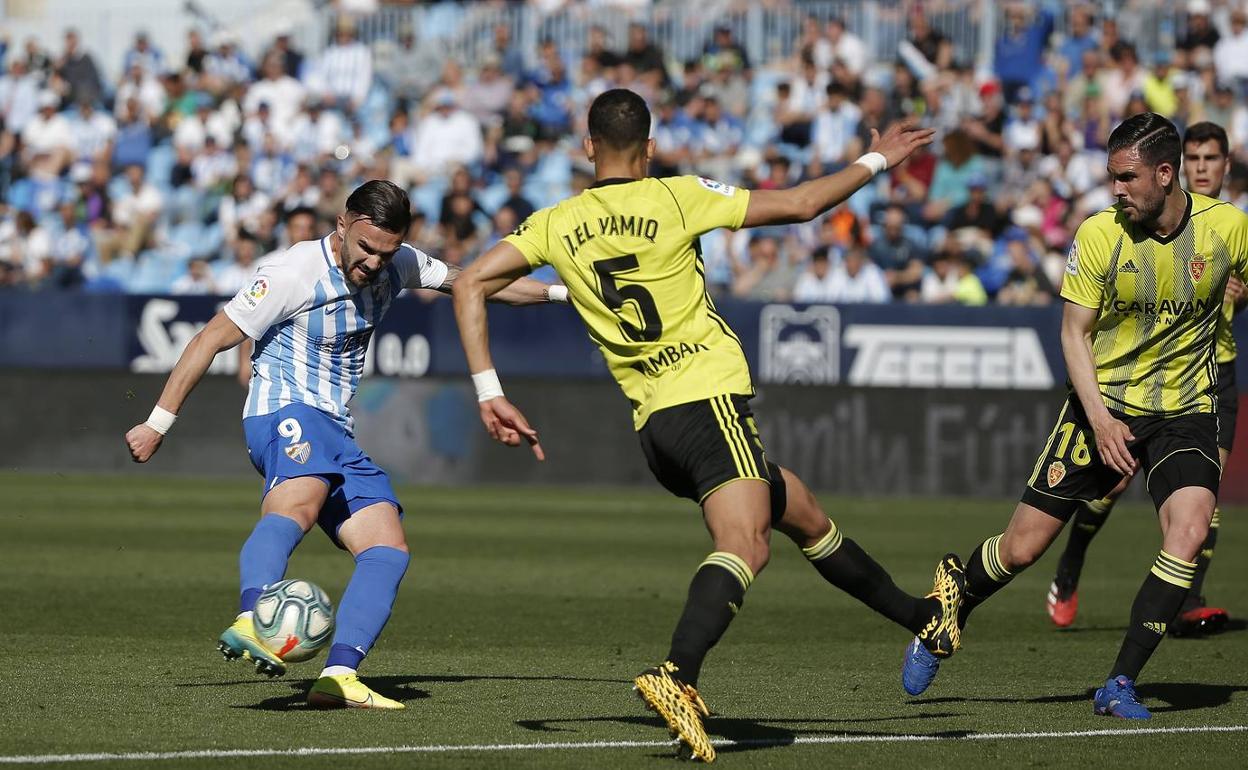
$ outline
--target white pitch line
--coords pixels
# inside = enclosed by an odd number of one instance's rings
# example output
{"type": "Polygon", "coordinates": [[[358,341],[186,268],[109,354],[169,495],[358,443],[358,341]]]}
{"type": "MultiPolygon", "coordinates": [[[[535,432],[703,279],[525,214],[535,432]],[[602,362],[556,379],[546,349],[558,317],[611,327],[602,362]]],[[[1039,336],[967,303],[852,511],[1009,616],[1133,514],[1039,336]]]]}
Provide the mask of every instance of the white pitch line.
{"type": "MultiPolygon", "coordinates": [[[[386,747],[310,747],[287,749],[237,749],[158,752],[65,754],[57,755],[0,755],[0,764],[38,764],[109,761],[153,761],[280,756],[340,756],[347,755],[533,751],[634,748],[660,748],[674,745],[674,741],[588,741],[580,742],[445,745],[406,745],[386,747]]],[[[962,736],[909,734],[891,735],[833,735],[797,736],[792,739],[751,739],[743,740],[719,739],[712,741],[718,747],[743,746],[825,745],[836,744],[1051,739],[1206,733],[1233,733],[1248,732],[1248,725],[1213,726],[1004,733],[975,733],[962,736]]]]}

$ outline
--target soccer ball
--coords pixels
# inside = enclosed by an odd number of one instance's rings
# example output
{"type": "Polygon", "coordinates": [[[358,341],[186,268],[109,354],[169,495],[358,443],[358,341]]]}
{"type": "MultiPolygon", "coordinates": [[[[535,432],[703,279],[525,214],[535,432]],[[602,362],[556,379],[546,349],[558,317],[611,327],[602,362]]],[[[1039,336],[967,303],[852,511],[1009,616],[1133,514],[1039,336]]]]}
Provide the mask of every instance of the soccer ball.
{"type": "Polygon", "coordinates": [[[297,662],[312,659],[330,640],[334,625],[332,605],[326,593],[316,585],[304,580],[284,580],[266,587],[254,607],[253,620],[256,637],[270,650],[285,662],[297,662]]]}

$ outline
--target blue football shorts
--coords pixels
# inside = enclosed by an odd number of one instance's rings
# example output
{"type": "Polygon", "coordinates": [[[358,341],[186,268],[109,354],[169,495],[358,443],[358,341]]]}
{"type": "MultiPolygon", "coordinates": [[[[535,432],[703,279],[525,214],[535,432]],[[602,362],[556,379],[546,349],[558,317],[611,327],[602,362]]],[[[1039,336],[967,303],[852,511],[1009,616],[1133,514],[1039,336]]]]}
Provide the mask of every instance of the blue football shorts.
{"type": "Polygon", "coordinates": [[[306,405],[293,404],[267,415],[245,418],[242,423],[251,463],[265,479],[261,497],[284,480],[309,476],[319,477],[328,484],[329,494],[318,518],[318,524],[337,546],[343,547],[338,538],[338,529],[354,513],[375,503],[390,502],[401,514],[402,510],[388,476],[358,446],[344,427],[323,411],[306,405]]]}

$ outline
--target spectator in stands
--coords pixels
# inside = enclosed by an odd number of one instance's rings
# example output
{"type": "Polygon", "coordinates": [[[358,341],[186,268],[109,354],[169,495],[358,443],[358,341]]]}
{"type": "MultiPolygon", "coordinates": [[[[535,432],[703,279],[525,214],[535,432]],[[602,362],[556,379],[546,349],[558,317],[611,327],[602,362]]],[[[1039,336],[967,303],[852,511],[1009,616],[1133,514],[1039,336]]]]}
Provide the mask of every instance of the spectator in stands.
{"type": "Polygon", "coordinates": [[[205,70],[205,64],[210,52],[206,47],[202,32],[196,28],[191,28],[187,34],[187,50],[185,64],[185,69],[194,76],[202,75],[205,70]]]}
{"type": "Polygon", "coordinates": [[[49,254],[51,262],[51,268],[45,285],[60,289],[71,289],[81,285],[85,279],[86,262],[91,248],[91,240],[86,224],[81,220],[77,206],[73,200],[67,199],[59,205],[57,226],[53,232],[49,254]]]}
{"type": "Polygon", "coordinates": [[[849,153],[858,149],[857,131],[862,115],[861,110],[848,99],[848,94],[843,84],[833,81],[826,86],[826,101],[815,117],[812,127],[812,160],[811,177],[834,172],[847,163],[849,153]]]}
{"type": "Polygon", "coordinates": [[[245,174],[238,174],[232,181],[230,193],[222,197],[218,207],[217,219],[222,229],[226,244],[232,246],[244,231],[254,231],[258,229],[261,213],[272,205],[269,196],[255,188],[251,178],[245,174]]]}
{"type": "Polygon", "coordinates": [[[1190,57],[1196,55],[1197,51],[1203,50],[1211,53],[1220,39],[1220,33],[1210,20],[1212,8],[1209,0],[1189,0],[1186,5],[1187,16],[1183,34],[1179,39],[1176,46],[1178,50],[1182,51],[1190,57]]]}
{"type": "Polygon", "coordinates": [[[908,218],[905,207],[894,203],[885,210],[880,236],[872,241],[867,252],[870,259],[882,269],[884,278],[894,297],[901,299],[916,296],[924,273],[926,254],[925,248],[906,233],[908,218]]]}
{"type": "Polygon", "coordinates": [[[159,80],[143,68],[141,64],[135,64],[127,69],[126,74],[117,89],[114,101],[114,113],[118,118],[122,118],[122,109],[133,100],[142,111],[142,118],[149,123],[163,114],[166,106],[166,90],[159,80]]]}
{"type": "Polygon", "coordinates": [[[244,114],[253,114],[257,112],[261,104],[267,104],[269,109],[269,127],[281,133],[289,130],[303,106],[306,98],[306,90],[301,82],[286,74],[280,53],[274,52],[266,56],[261,65],[262,78],[249,86],[242,104],[244,114]]]}
{"type": "Polygon", "coordinates": [[[1112,66],[1108,68],[1100,83],[1108,114],[1113,119],[1120,120],[1128,116],[1127,103],[1133,94],[1140,92],[1143,85],[1145,73],[1139,65],[1138,55],[1134,46],[1121,40],[1114,45],[1110,52],[1112,66]]]}
{"type": "Polygon", "coordinates": [[[82,49],[78,32],[70,27],[65,33],[64,42],[65,48],[56,68],[57,75],[64,81],[66,89],[61,95],[67,103],[80,103],[84,98],[96,103],[102,103],[104,94],[103,83],[95,63],[91,55],[82,49]]]}
{"type": "Polygon", "coordinates": [[[147,72],[158,75],[166,70],[164,53],[158,48],[152,45],[146,31],[140,31],[135,34],[133,45],[123,55],[122,70],[127,72],[137,65],[147,72]]]}
{"type": "Polygon", "coordinates": [[[38,111],[39,77],[29,71],[27,62],[23,58],[15,57],[10,60],[7,73],[0,79],[0,114],[3,118],[5,131],[15,136],[20,136],[28,122],[34,118],[38,111]]]}
{"type": "Polygon", "coordinates": [[[215,96],[221,96],[236,84],[250,82],[253,72],[251,64],[238,48],[237,41],[232,33],[223,31],[216,34],[216,50],[209,54],[204,61],[204,73],[199,82],[199,86],[215,96]]]}
{"type": "Polygon", "coordinates": [[[708,69],[747,74],[752,68],[749,56],[745,48],[735,38],[731,27],[725,24],[720,24],[715,26],[710,40],[704,45],[702,55],[703,63],[708,69]]]}
{"type": "Polygon", "coordinates": [[[798,280],[793,292],[793,302],[819,302],[856,304],[889,302],[892,296],[881,269],[871,262],[862,248],[855,247],[847,250],[841,260],[835,265],[829,266],[829,252],[827,248],[820,248],[812,255],[810,267],[798,280]]]}
{"type": "Polygon", "coordinates": [[[928,63],[940,71],[950,70],[953,65],[954,48],[951,41],[943,34],[930,25],[923,6],[914,4],[907,15],[909,33],[908,40],[919,52],[928,63]]]}
{"type": "Polygon", "coordinates": [[[15,60],[20,59],[25,63],[26,72],[36,77],[41,86],[54,72],[54,63],[48,52],[35,37],[28,37],[25,42],[23,54],[16,55],[15,60]]]}
{"type": "Polygon", "coordinates": [[[60,100],[54,92],[45,90],[37,96],[38,113],[26,125],[21,136],[22,144],[23,166],[29,173],[47,178],[59,176],[73,158],[74,152],[74,139],[71,126],[65,116],[56,111],[60,100]]]}
{"type": "Polygon", "coordinates": [[[503,71],[513,79],[522,77],[526,70],[523,53],[513,40],[510,26],[504,22],[494,25],[493,32],[493,54],[500,59],[503,71]]]}
{"type": "Polygon", "coordinates": [[[484,149],[480,124],[474,116],[458,107],[454,95],[449,91],[440,89],[430,96],[430,110],[416,125],[412,141],[412,159],[419,179],[423,180],[446,172],[457,165],[474,165],[482,159],[484,149]]]}
{"type": "Polygon", "coordinates": [[[1057,50],[1060,73],[1069,79],[1081,73],[1085,54],[1090,51],[1096,52],[1100,46],[1099,36],[1095,28],[1092,9],[1084,5],[1075,5],[1070,10],[1068,23],[1069,28],[1062,43],[1057,50]]]}
{"type": "Polygon", "coordinates": [[[995,239],[1002,231],[1007,223],[1007,219],[996,207],[987,192],[988,183],[986,177],[977,174],[967,178],[966,183],[968,194],[966,202],[950,211],[948,218],[948,228],[953,231],[965,228],[974,228],[980,231],[980,237],[988,241],[995,239]]]}
{"type": "Polygon", "coordinates": [[[24,210],[17,213],[14,221],[15,227],[15,237],[13,243],[15,251],[12,258],[18,264],[24,281],[31,286],[36,286],[45,280],[50,274],[52,269],[51,250],[51,239],[46,229],[40,226],[30,212],[24,210]]]}
{"type": "Polygon", "coordinates": [[[993,60],[995,73],[1001,82],[1007,103],[1013,103],[1019,90],[1031,84],[1034,77],[1042,70],[1044,50],[1054,26],[1053,15],[1045,8],[1034,15],[1027,5],[1021,2],[1010,2],[1005,9],[1005,24],[1003,33],[995,44],[993,60]]]}
{"type": "MultiPolygon", "coordinates": [[[[1169,50],[1159,50],[1153,54],[1153,69],[1145,74],[1141,86],[1141,91],[1150,110],[1173,120],[1179,108],[1179,101],[1176,86],[1180,78],[1186,77],[1172,67],[1173,55],[1169,50]]],[[[1182,131],[1184,126],[1179,126],[1177,130],[1182,131]]]]}
{"type": "Polygon", "coordinates": [[[172,284],[171,293],[175,295],[215,295],[220,293],[217,288],[207,261],[201,258],[193,258],[189,263],[187,272],[176,279],[172,284]]]}
{"type": "Polygon", "coordinates": [[[724,112],[718,98],[708,96],[702,100],[702,114],[694,135],[694,169],[702,176],[718,179],[734,179],[737,153],[745,139],[745,127],[736,117],[724,112]]]}
{"type": "Polygon", "coordinates": [[[1213,48],[1213,58],[1219,80],[1233,85],[1237,90],[1237,94],[1242,98],[1248,95],[1248,13],[1240,6],[1236,5],[1230,10],[1229,33],[1222,37],[1213,48]]]}
{"type": "Polygon", "coordinates": [[[149,119],[140,106],[137,98],[131,97],[124,104],[120,105],[119,120],[114,141],[111,162],[113,168],[120,169],[128,165],[145,163],[153,144],[153,136],[149,119]]]}
{"type": "Polygon", "coordinates": [[[847,29],[844,19],[838,16],[834,16],[826,23],[826,33],[824,39],[831,50],[831,60],[843,63],[847,70],[855,76],[861,75],[869,62],[869,53],[865,44],[862,40],[847,29]]]}
{"type": "Polygon", "coordinates": [[[89,165],[99,160],[107,160],[111,159],[118,128],[116,121],[109,115],[96,109],[96,105],[89,101],[79,102],[76,115],[71,123],[71,129],[74,139],[75,160],[89,165]]]}
{"type": "Polygon", "coordinates": [[[668,86],[669,78],[665,64],[663,51],[650,40],[646,27],[642,23],[629,23],[627,48],[623,55],[624,62],[630,65],[640,78],[649,82],[654,89],[668,86]]]}
{"type": "Polygon", "coordinates": [[[482,61],[479,73],[469,87],[466,88],[460,106],[475,117],[482,126],[492,127],[501,123],[503,113],[506,109],[514,89],[514,84],[503,72],[500,60],[495,57],[489,57],[482,61]]]}
{"type": "Polygon", "coordinates": [[[984,163],[975,152],[971,139],[965,132],[959,130],[948,133],[942,142],[943,156],[937,165],[928,194],[928,200],[923,213],[924,219],[931,224],[942,220],[948,212],[964,204],[969,198],[968,182],[971,178],[984,175],[984,163]]]}
{"type": "Polygon", "coordinates": [[[771,235],[756,235],[749,243],[750,262],[748,267],[735,279],[731,293],[738,298],[770,302],[784,302],[789,300],[800,271],[795,250],[787,249],[788,255],[782,255],[779,241],[771,235]]]}
{"type": "Polygon", "coordinates": [[[257,267],[258,244],[254,235],[244,229],[239,231],[229,247],[232,258],[226,265],[220,268],[212,278],[213,287],[216,293],[225,296],[232,296],[251,283],[257,267]]]}
{"type": "Polygon", "coordinates": [[[526,219],[535,211],[535,207],[523,193],[523,177],[517,168],[508,168],[502,176],[507,189],[508,195],[507,199],[501,204],[500,208],[505,207],[510,208],[514,213],[519,223],[526,219]]]}
{"type": "Polygon", "coordinates": [[[122,193],[112,202],[111,219],[114,227],[97,231],[97,250],[102,264],[107,264],[117,257],[132,258],[152,243],[156,225],[165,205],[164,197],[157,188],[145,179],[145,172],[142,166],[136,164],[127,167],[124,172],[127,184],[122,193]]]}
{"type": "Polygon", "coordinates": [[[980,280],[974,273],[972,267],[958,244],[950,238],[933,256],[930,267],[921,283],[920,296],[922,302],[932,304],[946,304],[955,303],[970,306],[981,306],[987,304],[988,297],[980,280]]]}
{"type": "Polygon", "coordinates": [[[301,77],[304,60],[304,54],[293,45],[291,38],[292,26],[288,20],[281,20],[275,32],[274,42],[271,47],[265,51],[264,58],[274,54],[282,61],[284,73],[288,76],[297,79],[301,77]]]}
{"type": "Polygon", "coordinates": [[[1006,248],[1010,260],[1011,268],[1006,279],[997,296],[997,303],[1005,305],[1041,305],[1050,304],[1056,296],[1057,292],[1042,269],[1040,269],[1038,256],[1032,252],[1025,237],[1016,237],[1007,241],[1006,248]]]}
{"type": "Polygon", "coordinates": [[[310,72],[305,77],[305,84],[310,92],[321,95],[324,100],[337,107],[353,112],[359,109],[371,89],[373,74],[373,64],[371,50],[357,39],[355,23],[349,17],[343,16],[336,23],[334,41],[310,68],[310,72]]]}

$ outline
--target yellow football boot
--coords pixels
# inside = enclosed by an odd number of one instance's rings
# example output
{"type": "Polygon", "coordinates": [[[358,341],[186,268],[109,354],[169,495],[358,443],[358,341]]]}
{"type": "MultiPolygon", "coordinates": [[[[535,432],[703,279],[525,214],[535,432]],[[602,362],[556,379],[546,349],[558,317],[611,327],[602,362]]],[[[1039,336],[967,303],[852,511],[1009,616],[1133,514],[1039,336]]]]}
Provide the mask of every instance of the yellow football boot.
{"type": "Polygon", "coordinates": [[[286,672],[286,664],[263,644],[255,635],[253,619],[250,615],[240,615],[228,629],[220,635],[217,647],[226,660],[244,659],[254,661],[257,673],[272,677],[280,676],[286,672]]]}
{"type": "Polygon", "coordinates": [[[634,689],[650,709],[657,712],[665,721],[669,728],[681,741],[693,757],[709,763],[714,761],[716,753],[703,724],[703,718],[710,715],[709,710],[695,688],[677,680],[671,674],[678,669],[670,662],[665,662],[659,667],[648,669],[634,679],[634,689]]]}
{"type": "Polygon", "coordinates": [[[937,566],[932,591],[927,598],[936,598],[940,605],[940,615],[934,615],[927,625],[916,636],[934,657],[943,658],[951,656],[961,647],[958,614],[964,599],[966,582],[965,568],[957,555],[950,553],[945,556],[937,566]]]}
{"type": "Polygon", "coordinates": [[[398,710],[405,709],[405,705],[401,702],[383,696],[370,689],[354,674],[321,676],[313,685],[309,692],[307,700],[308,705],[315,708],[364,708],[398,710]]]}

